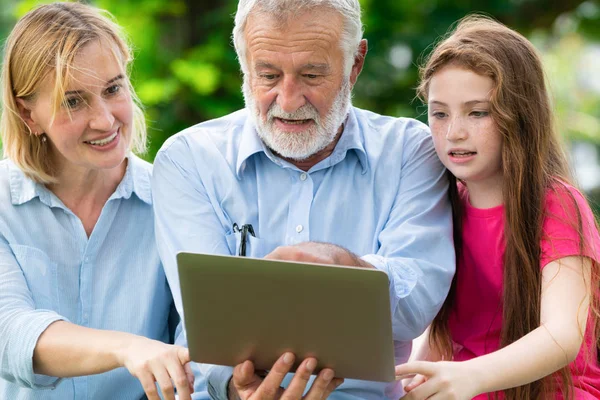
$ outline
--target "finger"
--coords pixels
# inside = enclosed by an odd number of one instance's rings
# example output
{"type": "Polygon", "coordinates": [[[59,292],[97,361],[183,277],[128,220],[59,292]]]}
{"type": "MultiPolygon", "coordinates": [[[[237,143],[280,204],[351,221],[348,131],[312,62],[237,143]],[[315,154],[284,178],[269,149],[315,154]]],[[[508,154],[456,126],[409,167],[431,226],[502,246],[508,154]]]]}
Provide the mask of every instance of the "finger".
{"type": "Polygon", "coordinates": [[[423,383],[427,380],[425,376],[418,374],[420,375],[415,376],[404,388],[405,391],[408,392],[412,390],[423,383]]]}
{"type": "Polygon", "coordinates": [[[155,382],[154,375],[148,371],[144,371],[137,374],[137,376],[142,385],[142,387],[148,399],[149,400],[160,400],[155,382]]]}
{"type": "Polygon", "coordinates": [[[408,363],[402,364],[395,367],[395,375],[397,380],[403,378],[407,376],[419,374],[427,376],[431,376],[435,370],[435,362],[417,361],[408,363]]]}
{"type": "Polygon", "coordinates": [[[162,394],[164,400],[175,400],[173,383],[169,374],[166,368],[162,364],[153,368],[153,372],[154,376],[162,394]]]}
{"type": "Polygon", "coordinates": [[[191,394],[193,391],[193,387],[190,391],[190,386],[186,372],[184,368],[180,363],[178,359],[167,360],[166,368],[171,382],[173,382],[177,391],[180,400],[191,400],[191,394]]]}
{"type": "Polygon", "coordinates": [[[184,367],[185,372],[187,377],[190,388],[190,392],[193,393],[194,391],[194,386],[195,378],[194,374],[192,370],[191,363],[187,363],[184,367]]]}
{"type": "MultiPolygon", "coordinates": [[[[336,388],[335,384],[332,385],[334,378],[334,371],[329,368],[324,368],[318,375],[304,399],[311,400],[318,400],[325,399],[336,388]]],[[[337,379],[336,383],[339,381],[337,379]]]]}
{"type": "Polygon", "coordinates": [[[235,388],[239,391],[245,389],[245,388],[254,386],[258,387],[262,380],[255,373],[254,366],[251,361],[248,360],[243,363],[239,364],[234,368],[232,380],[235,388]]]}
{"type": "Polygon", "coordinates": [[[293,399],[297,399],[301,398],[305,390],[307,384],[313,372],[317,365],[317,360],[311,357],[304,360],[300,365],[296,371],[293,378],[288,387],[281,398],[281,400],[293,399]]]}
{"type": "Polygon", "coordinates": [[[259,387],[256,393],[258,399],[275,399],[279,392],[281,384],[286,375],[290,370],[296,357],[290,352],[286,352],[277,360],[259,387]]]}
{"type": "Polygon", "coordinates": [[[429,380],[418,386],[412,390],[405,396],[401,399],[406,400],[423,400],[428,399],[432,396],[436,394],[438,391],[435,385],[429,380]]]}

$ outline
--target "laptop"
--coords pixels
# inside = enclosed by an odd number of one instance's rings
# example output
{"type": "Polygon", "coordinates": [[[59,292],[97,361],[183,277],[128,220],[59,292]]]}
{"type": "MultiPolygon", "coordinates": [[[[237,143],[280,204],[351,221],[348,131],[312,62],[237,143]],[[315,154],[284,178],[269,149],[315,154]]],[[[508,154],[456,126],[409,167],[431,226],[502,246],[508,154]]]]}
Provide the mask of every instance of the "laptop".
{"type": "Polygon", "coordinates": [[[186,331],[191,359],[196,362],[232,366],[250,359],[258,370],[268,370],[285,351],[295,353],[296,361],[293,372],[306,357],[316,357],[318,364],[315,373],[326,367],[334,369],[336,377],[389,382],[394,380],[394,359],[388,279],[384,272],[372,269],[269,260],[245,257],[198,254],[182,252],[177,257],[186,331]]]}

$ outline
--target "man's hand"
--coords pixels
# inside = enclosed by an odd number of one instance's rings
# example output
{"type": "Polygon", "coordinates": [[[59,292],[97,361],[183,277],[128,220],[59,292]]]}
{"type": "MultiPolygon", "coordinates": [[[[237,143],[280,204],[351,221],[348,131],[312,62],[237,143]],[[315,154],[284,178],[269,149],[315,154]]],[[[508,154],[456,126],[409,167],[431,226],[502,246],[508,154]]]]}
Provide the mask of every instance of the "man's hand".
{"type": "Polygon", "coordinates": [[[317,400],[324,399],[344,381],[339,378],[334,378],[334,371],[327,368],[322,370],[316,378],[308,392],[303,396],[304,391],[312,373],[317,365],[317,360],[313,358],[307,358],[301,363],[287,389],[281,388],[281,383],[293,365],[295,358],[293,354],[288,352],[282,355],[275,363],[272,368],[264,379],[257,375],[252,362],[246,361],[236,366],[228,387],[228,396],[230,400],[274,400],[278,399],[285,400],[317,400]]]}
{"type": "Polygon", "coordinates": [[[338,265],[359,267],[366,268],[374,268],[374,267],[351,252],[339,246],[327,243],[315,242],[304,242],[297,245],[291,246],[282,246],[278,247],[272,252],[265,257],[265,259],[291,261],[338,265]]]}

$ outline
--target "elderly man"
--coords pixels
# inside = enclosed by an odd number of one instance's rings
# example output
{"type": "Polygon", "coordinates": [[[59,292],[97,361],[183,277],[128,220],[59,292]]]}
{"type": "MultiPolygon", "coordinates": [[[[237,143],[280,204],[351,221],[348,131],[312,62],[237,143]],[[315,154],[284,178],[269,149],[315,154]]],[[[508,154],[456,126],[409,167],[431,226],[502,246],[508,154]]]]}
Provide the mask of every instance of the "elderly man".
{"type": "MultiPolygon", "coordinates": [[[[251,223],[254,234],[247,233],[247,256],[378,268],[388,274],[397,364],[407,360],[413,339],[421,333],[435,316],[448,291],[455,268],[450,207],[444,169],[437,158],[427,127],[415,120],[382,116],[351,107],[351,91],[362,69],[368,45],[362,38],[359,0],[240,0],[235,20],[234,41],[244,78],[243,87],[246,109],[192,127],[168,139],[155,159],[153,186],[156,215],[157,242],[177,308],[182,311],[175,256],[178,250],[229,255],[237,254],[241,239],[240,227],[251,223]]],[[[249,361],[233,368],[201,365],[210,396],[220,399],[321,398],[330,394],[331,399],[374,399],[397,398],[403,393],[398,384],[349,380],[340,385],[328,369],[308,381],[315,359],[305,359],[295,376],[287,373],[294,355],[284,354],[263,380],[249,361]]]]}

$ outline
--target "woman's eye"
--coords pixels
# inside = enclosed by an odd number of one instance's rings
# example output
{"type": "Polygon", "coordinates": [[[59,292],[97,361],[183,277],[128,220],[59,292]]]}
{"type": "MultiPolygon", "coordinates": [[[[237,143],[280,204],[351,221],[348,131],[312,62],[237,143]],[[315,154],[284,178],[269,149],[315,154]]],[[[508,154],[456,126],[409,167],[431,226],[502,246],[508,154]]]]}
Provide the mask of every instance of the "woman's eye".
{"type": "Polygon", "coordinates": [[[70,109],[74,109],[80,106],[82,102],[82,99],[79,97],[72,97],[64,100],[63,104],[68,108],[70,109]]]}
{"type": "Polygon", "coordinates": [[[475,117],[484,117],[490,114],[486,111],[474,111],[470,113],[472,114],[471,115],[475,117]]]}
{"type": "Polygon", "coordinates": [[[121,86],[119,85],[113,85],[106,89],[106,92],[109,94],[115,94],[119,92],[121,88],[121,86]]]}

